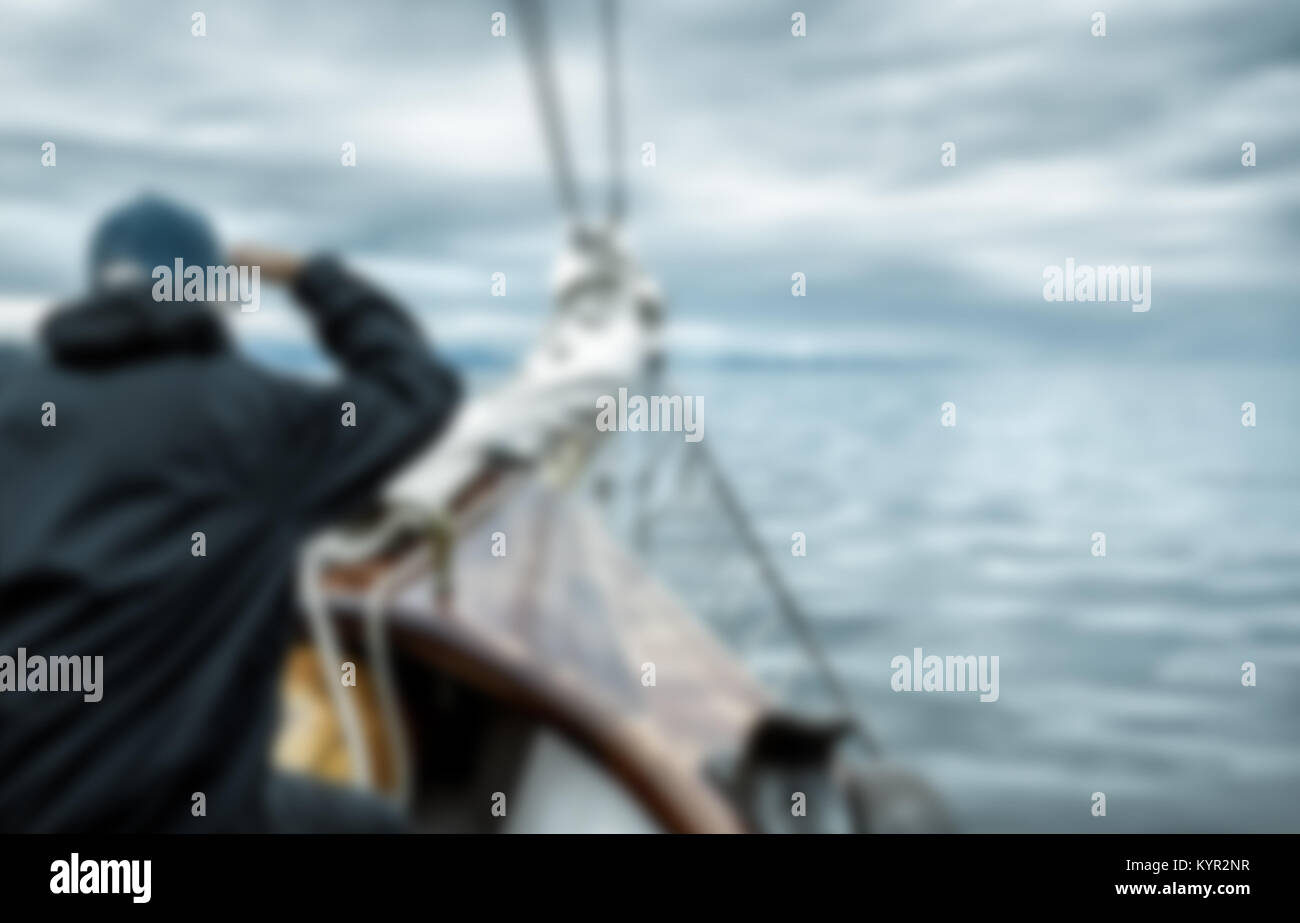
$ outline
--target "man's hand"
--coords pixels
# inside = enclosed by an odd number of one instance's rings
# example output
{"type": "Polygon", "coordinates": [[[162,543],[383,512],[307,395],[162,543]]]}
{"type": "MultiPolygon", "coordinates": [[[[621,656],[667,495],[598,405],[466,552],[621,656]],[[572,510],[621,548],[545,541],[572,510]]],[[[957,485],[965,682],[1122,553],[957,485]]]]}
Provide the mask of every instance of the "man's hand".
{"type": "Polygon", "coordinates": [[[303,260],[292,254],[255,244],[241,244],[232,247],[229,256],[233,264],[240,266],[259,267],[261,277],[270,282],[286,283],[292,280],[303,265],[303,260]]]}

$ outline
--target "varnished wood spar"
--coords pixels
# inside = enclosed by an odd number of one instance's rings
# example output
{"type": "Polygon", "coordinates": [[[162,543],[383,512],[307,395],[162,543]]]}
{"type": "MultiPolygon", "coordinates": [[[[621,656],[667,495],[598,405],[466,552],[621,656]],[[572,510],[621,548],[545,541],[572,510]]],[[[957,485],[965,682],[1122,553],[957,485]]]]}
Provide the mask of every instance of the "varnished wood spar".
{"type": "MultiPolygon", "coordinates": [[[[454,595],[450,609],[435,605],[432,577],[418,581],[399,594],[388,615],[393,646],[492,695],[558,729],[593,756],[628,787],[667,830],[683,832],[738,832],[744,828],[737,814],[704,776],[708,758],[739,749],[747,732],[769,705],[760,688],[681,604],[614,543],[595,518],[566,492],[551,490],[535,480],[457,539],[451,563],[454,595]],[[493,532],[506,534],[506,555],[491,555],[493,532]],[[655,686],[641,684],[645,664],[654,664],[655,686]]],[[[328,581],[333,608],[343,627],[357,633],[365,588],[387,570],[384,561],[332,573],[328,581]]]]}

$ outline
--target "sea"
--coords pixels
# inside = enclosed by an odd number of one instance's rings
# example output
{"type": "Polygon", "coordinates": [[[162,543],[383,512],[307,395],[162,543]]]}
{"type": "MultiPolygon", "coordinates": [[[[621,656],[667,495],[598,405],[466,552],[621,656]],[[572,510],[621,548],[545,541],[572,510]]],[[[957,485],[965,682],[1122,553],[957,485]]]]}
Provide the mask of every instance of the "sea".
{"type": "MultiPolygon", "coordinates": [[[[968,364],[847,366],[806,363],[685,370],[686,391],[707,397],[706,441],[723,465],[866,722],[891,760],[917,770],[942,794],[961,830],[976,832],[1131,832],[1294,831],[1300,824],[1300,418],[1300,376],[1295,367],[1203,362],[1107,365],[1055,361],[996,367],[968,364]],[[893,690],[891,659],[923,654],[999,657],[999,698],[983,703],[977,693],[893,690]],[[1106,796],[1105,817],[1092,813],[1098,791],[1106,796]],[[1255,426],[1242,425],[1247,401],[1255,406],[1255,426]],[[795,532],[805,534],[804,555],[793,554],[795,532]],[[944,404],[955,410],[955,424],[943,426],[944,404]]],[[[753,656],[760,668],[807,660],[776,640],[753,656]]]]}

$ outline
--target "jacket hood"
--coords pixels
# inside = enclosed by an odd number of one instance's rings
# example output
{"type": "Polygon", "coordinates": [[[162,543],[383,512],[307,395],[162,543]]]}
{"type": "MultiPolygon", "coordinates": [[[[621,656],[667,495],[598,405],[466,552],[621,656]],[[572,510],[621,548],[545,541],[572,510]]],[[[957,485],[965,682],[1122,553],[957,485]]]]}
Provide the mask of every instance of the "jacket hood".
{"type": "Polygon", "coordinates": [[[175,353],[204,355],[218,351],[228,346],[227,335],[215,311],[206,303],[178,301],[156,301],[147,293],[120,292],[101,294],[61,306],[45,321],[40,336],[53,358],[59,362],[73,364],[104,364],[175,353]]]}

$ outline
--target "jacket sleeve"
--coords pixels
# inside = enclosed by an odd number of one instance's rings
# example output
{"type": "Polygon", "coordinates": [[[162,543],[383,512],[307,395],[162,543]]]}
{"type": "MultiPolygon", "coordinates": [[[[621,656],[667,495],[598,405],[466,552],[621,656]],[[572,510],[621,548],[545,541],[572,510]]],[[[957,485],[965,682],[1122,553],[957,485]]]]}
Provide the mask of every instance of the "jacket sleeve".
{"type": "Polygon", "coordinates": [[[319,387],[295,385],[282,395],[280,421],[285,439],[281,485],[292,498],[301,521],[310,526],[343,513],[370,498],[383,479],[440,433],[459,403],[461,389],[456,373],[436,358],[411,320],[390,298],[350,272],[332,257],[317,257],[309,261],[294,280],[294,294],[314,320],[321,343],[342,369],[342,379],[319,387]]]}

